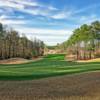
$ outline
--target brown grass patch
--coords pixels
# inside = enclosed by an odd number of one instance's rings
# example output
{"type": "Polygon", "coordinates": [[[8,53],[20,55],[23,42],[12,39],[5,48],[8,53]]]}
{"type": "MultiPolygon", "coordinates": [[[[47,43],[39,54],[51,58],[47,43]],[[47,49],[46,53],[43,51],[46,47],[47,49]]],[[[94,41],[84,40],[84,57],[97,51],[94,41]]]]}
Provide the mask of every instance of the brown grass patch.
{"type": "Polygon", "coordinates": [[[92,73],[87,73],[72,75],[68,75],[57,77],[46,78],[38,80],[24,81],[0,81],[0,100],[100,100],[100,72],[90,72],[92,73]]]}
{"type": "Polygon", "coordinates": [[[97,59],[85,60],[79,60],[76,62],[86,62],[84,63],[89,62],[100,62],[100,58],[95,58],[97,59]]]}
{"type": "Polygon", "coordinates": [[[11,59],[4,60],[0,60],[0,64],[17,64],[26,63],[30,61],[30,60],[25,59],[21,58],[9,58],[11,59]]]}
{"type": "Polygon", "coordinates": [[[22,64],[30,62],[35,61],[41,60],[43,58],[33,58],[30,60],[22,58],[9,58],[11,59],[4,60],[0,60],[0,64],[22,64]]]}

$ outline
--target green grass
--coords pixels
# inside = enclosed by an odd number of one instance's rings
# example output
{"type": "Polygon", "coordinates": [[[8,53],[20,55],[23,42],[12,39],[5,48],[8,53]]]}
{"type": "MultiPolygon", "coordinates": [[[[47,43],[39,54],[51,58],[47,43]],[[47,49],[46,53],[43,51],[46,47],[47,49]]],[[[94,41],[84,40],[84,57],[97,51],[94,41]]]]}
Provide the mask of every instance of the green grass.
{"type": "Polygon", "coordinates": [[[62,54],[56,54],[52,55],[48,55],[44,57],[44,59],[34,62],[32,62],[24,64],[12,65],[0,65],[0,80],[23,80],[38,79],[47,77],[56,76],[68,74],[80,73],[85,72],[92,71],[96,71],[100,70],[100,62],[88,63],[80,63],[70,62],[64,61],[64,56],[66,55],[62,54]]]}

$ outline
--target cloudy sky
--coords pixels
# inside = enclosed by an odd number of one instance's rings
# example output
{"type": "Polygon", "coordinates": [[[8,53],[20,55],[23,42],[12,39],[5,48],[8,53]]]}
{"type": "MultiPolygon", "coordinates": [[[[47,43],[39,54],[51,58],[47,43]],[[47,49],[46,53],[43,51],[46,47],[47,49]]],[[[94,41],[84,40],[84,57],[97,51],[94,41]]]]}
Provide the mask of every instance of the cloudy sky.
{"type": "Polygon", "coordinates": [[[25,33],[31,39],[35,37],[44,41],[46,44],[51,45],[55,45],[58,43],[60,43],[68,39],[68,38],[72,33],[73,30],[81,25],[85,23],[89,24],[90,23],[93,21],[98,20],[100,19],[100,0],[0,0],[0,22],[11,27],[15,29],[21,33],[25,33]]]}

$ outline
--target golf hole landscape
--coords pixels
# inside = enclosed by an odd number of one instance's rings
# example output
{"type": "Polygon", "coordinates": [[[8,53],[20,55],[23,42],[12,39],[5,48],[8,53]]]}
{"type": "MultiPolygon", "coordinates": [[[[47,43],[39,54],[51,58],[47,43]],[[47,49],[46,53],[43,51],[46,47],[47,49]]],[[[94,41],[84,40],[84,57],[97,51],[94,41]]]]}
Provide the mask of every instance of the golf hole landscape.
{"type": "Polygon", "coordinates": [[[82,1],[68,0],[4,0],[0,0],[0,100],[100,100],[100,11],[98,10],[100,7],[100,0],[86,0],[82,1]]]}

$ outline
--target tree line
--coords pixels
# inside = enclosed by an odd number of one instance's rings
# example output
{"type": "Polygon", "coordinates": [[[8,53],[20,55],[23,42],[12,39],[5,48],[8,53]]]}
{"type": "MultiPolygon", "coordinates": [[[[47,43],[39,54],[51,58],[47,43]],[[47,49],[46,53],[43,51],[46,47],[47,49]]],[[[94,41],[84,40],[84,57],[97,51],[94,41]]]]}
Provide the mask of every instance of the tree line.
{"type": "Polygon", "coordinates": [[[79,59],[90,59],[98,57],[100,57],[100,22],[98,21],[96,21],[94,22],[89,25],[85,24],[78,28],[73,31],[73,33],[67,41],[60,45],[61,48],[63,48],[63,50],[66,50],[67,47],[67,51],[74,55],[76,55],[76,58],[79,59]]]}
{"type": "Polygon", "coordinates": [[[37,40],[39,39],[30,40],[23,34],[21,37],[18,32],[12,29],[6,28],[1,22],[0,24],[0,59],[3,60],[1,59],[6,59],[10,58],[19,57],[27,59],[29,59],[33,57],[35,57],[42,56],[44,52],[44,45],[43,41],[37,40]]]}

